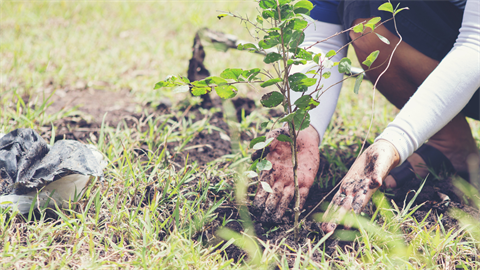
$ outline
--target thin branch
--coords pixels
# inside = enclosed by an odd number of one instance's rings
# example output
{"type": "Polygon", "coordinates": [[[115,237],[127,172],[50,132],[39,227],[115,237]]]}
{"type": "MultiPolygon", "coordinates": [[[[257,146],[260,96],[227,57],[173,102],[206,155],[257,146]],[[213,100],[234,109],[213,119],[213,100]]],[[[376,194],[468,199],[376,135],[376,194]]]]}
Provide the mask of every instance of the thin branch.
{"type": "MultiPolygon", "coordinates": [[[[403,39],[399,32],[398,31],[395,19],[395,10],[391,19],[389,19],[382,23],[382,24],[392,19],[393,19],[394,24],[396,32],[400,39],[392,51],[392,52],[388,60],[388,64],[384,71],[381,73],[375,82],[373,86],[372,109],[372,115],[369,128],[366,135],[365,139],[363,141],[362,146],[357,157],[360,156],[363,150],[371,129],[371,127],[373,123],[374,114],[375,96],[375,92],[376,86],[380,78],[388,69],[390,65],[393,58],[393,56],[400,43],[401,43],[403,39]]],[[[313,207],[310,211],[302,220],[302,222],[306,220],[313,212],[315,210],[324,202],[326,198],[332,194],[342,183],[343,179],[342,180],[338,182],[332,190],[326,194],[318,204],[313,207]]],[[[375,69],[383,65],[385,62],[382,63],[382,64],[374,68],[367,70],[368,71],[375,69]]],[[[327,89],[325,91],[329,89],[327,87],[327,89]]]]}
{"type": "MultiPolygon", "coordinates": [[[[219,12],[225,13],[230,15],[231,16],[235,18],[237,18],[241,20],[241,22],[249,23],[253,26],[258,30],[263,31],[263,32],[268,34],[268,32],[263,28],[258,26],[258,24],[254,23],[247,18],[244,18],[240,16],[230,12],[217,10],[219,12]]],[[[253,38],[253,35],[252,36],[253,38]]]]}
{"type": "MultiPolygon", "coordinates": [[[[372,114],[370,124],[365,138],[362,144],[362,146],[359,152],[359,156],[361,154],[365,146],[365,144],[370,133],[373,122],[375,110],[375,99],[376,87],[381,77],[386,73],[390,66],[395,52],[400,44],[402,42],[403,38],[398,31],[395,18],[395,14],[392,18],[393,20],[396,33],[399,37],[399,41],[398,42],[395,46],[389,58],[387,66],[383,72],[378,76],[373,86],[372,107],[372,114]]],[[[388,0],[389,2],[391,4],[390,0],[388,0]]]]}

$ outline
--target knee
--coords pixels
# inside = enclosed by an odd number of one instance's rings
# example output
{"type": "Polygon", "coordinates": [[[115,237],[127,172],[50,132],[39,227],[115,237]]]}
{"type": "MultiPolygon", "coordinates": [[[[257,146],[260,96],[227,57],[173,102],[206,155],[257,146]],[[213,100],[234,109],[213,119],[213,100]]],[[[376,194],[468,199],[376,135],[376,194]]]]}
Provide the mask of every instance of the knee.
{"type": "MultiPolygon", "coordinates": [[[[361,33],[356,33],[352,30],[350,30],[349,35],[352,41],[353,46],[357,52],[363,52],[367,53],[376,50],[391,50],[390,46],[386,44],[378,38],[375,34],[371,33],[371,28],[367,28],[361,33]]],[[[380,34],[385,37],[391,41],[396,40],[396,36],[390,33],[388,29],[381,25],[375,28],[375,32],[380,34]]],[[[353,22],[353,26],[363,22],[371,20],[362,18],[361,19],[357,19],[353,22]]]]}
{"type": "Polygon", "coordinates": [[[352,30],[350,30],[349,35],[352,41],[352,44],[356,50],[366,50],[368,46],[367,47],[367,42],[366,38],[368,38],[368,35],[358,38],[363,34],[359,33],[356,33],[352,30]]]}
{"type": "Polygon", "coordinates": [[[369,30],[365,29],[364,33],[357,33],[352,30],[350,30],[349,35],[352,41],[352,44],[356,51],[360,51],[364,52],[371,51],[380,44],[376,44],[378,39],[375,35],[369,34],[365,34],[371,29],[367,28],[369,30]]]}

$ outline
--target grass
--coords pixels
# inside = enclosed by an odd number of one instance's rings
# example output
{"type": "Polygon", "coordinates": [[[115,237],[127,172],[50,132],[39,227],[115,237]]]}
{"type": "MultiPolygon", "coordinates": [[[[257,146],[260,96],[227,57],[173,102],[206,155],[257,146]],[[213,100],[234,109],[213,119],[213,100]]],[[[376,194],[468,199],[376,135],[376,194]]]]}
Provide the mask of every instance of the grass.
{"type": "MultiPolygon", "coordinates": [[[[478,265],[480,237],[471,217],[460,217],[460,226],[446,229],[441,217],[430,213],[431,219],[417,220],[413,215],[416,209],[413,205],[402,208],[387,203],[379,193],[375,200],[379,212],[370,220],[359,218],[356,225],[360,233],[351,236],[356,241],[344,249],[338,248],[332,256],[324,252],[324,240],[307,241],[300,246],[290,246],[283,242],[263,242],[246,233],[224,232],[225,242],[211,241],[213,227],[227,224],[233,220],[230,216],[218,216],[217,211],[248,195],[246,191],[235,196],[236,167],[246,158],[246,142],[233,154],[206,165],[196,163],[176,164],[171,157],[185,153],[189,141],[200,131],[219,130],[208,121],[215,111],[204,111],[201,117],[204,121],[193,122],[181,114],[186,102],[199,102],[186,95],[175,95],[167,91],[153,91],[153,84],[171,74],[185,75],[195,31],[204,26],[238,35],[241,39],[251,39],[243,26],[233,19],[216,19],[217,10],[228,10],[253,16],[256,4],[252,1],[164,1],[154,2],[0,1],[0,16],[0,132],[5,133],[17,128],[28,127],[40,130],[55,128],[55,121],[76,115],[78,108],[67,108],[55,114],[46,114],[45,110],[51,103],[50,93],[74,90],[78,85],[115,92],[127,89],[133,93],[139,112],[166,99],[173,103],[171,112],[149,118],[134,128],[121,124],[117,127],[102,126],[98,139],[92,141],[109,162],[105,172],[106,182],[92,184],[83,197],[68,209],[54,209],[24,216],[0,208],[0,265],[1,269],[126,268],[184,269],[288,268],[293,266],[301,269],[334,268],[382,269],[396,267],[411,269],[477,269],[478,265]],[[257,256],[231,261],[224,253],[236,245],[257,256]],[[176,148],[167,150],[161,147],[164,143],[176,144],[176,148]],[[143,158],[139,158],[138,149],[145,145],[143,158]]],[[[353,81],[347,81],[341,94],[339,105],[321,147],[328,155],[338,182],[347,169],[338,154],[365,138],[372,114],[371,105],[372,95],[371,84],[364,82],[358,95],[353,94],[353,81]]],[[[207,46],[206,66],[212,74],[219,74],[225,66],[248,68],[262,66],[262,59],[258,55],[234,51],[224,53],[207,46]]],[[[372,141],[395,115],[396,110],[377,92],[373,127],[366,140],[372,141]]],[[[229,120],[229,125],[253,137],[262,132],[258,124],[268,118],[265,110],[257,109],[240,124],[229,120]]],[[[263,91],[244,86],[238,95],[259,97],[263,91]]],[[[480,146],[480,124],[471,122],[475,137],[480,146]]],[[[246,229],[251,226],[244,212],[239,220],[246,229]]]]}

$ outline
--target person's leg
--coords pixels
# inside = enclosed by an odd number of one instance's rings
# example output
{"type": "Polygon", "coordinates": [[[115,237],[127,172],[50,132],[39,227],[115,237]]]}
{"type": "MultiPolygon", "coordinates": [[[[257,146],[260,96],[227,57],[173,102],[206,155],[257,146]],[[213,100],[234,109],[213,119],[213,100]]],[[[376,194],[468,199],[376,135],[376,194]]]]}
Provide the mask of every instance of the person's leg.
{"type": "MultiPolygon", "coordinates": [[[[401,109],[420,85],[435,68],[439,62],[423,54],[403,41],[398,47],[393,56],[391,64],[387,71],[382,76],[377,85],[378,90],[393,104],[398,108],[401,109]]],[[[464,116],[461,112],[450,123],[429,139],[428,144],[441,151],[450,160],[457,171],[468,171],[468,166],[466,161],[469,155],[478,155],[478,151],[469,126],[464,116]]],[[[367,72],[367,75],[372,82],[375,82],[379,76],[385,69],[395,46],[400,39],[383,26],[380,26],[374,31],[387,38],[390,42],[390,45],[385,44],[375,34],[369,34],[357,39],[361,34],[350,31],[350,37],[354,40],[353,45],[360,62],[364,61],[369,54],[377,49],[381,52],[372,67],[378,67],[367,72]]],[[[422,177],[428,175],[428,169],[420,165],[425,163],[419,155],[414,154],[407,159],[412,164],[415,173],[422,177]]],[[[385,187],[396,187],[393,177],[389,176],[385,181],[385,187]]],[[[356,19],[353,24],[357,24],[368,19],[356,19]]]]}

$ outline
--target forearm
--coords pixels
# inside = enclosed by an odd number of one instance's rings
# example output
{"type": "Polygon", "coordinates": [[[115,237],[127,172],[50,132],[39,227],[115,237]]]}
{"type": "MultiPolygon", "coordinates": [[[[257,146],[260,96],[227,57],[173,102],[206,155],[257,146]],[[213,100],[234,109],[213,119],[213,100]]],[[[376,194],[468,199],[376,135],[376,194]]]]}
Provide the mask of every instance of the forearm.
{"type": "Polygon", "coordinates": [[[384,139],[392,143],[400,154],[401,163],[425,142],[429,138],[437,132],[462,110],[480,86],[480,1],[468,1],[466,7],[463,21],[459,36],[454,47],[438,66],[427,78],[393,121],[377,139],[384,139]]]}

